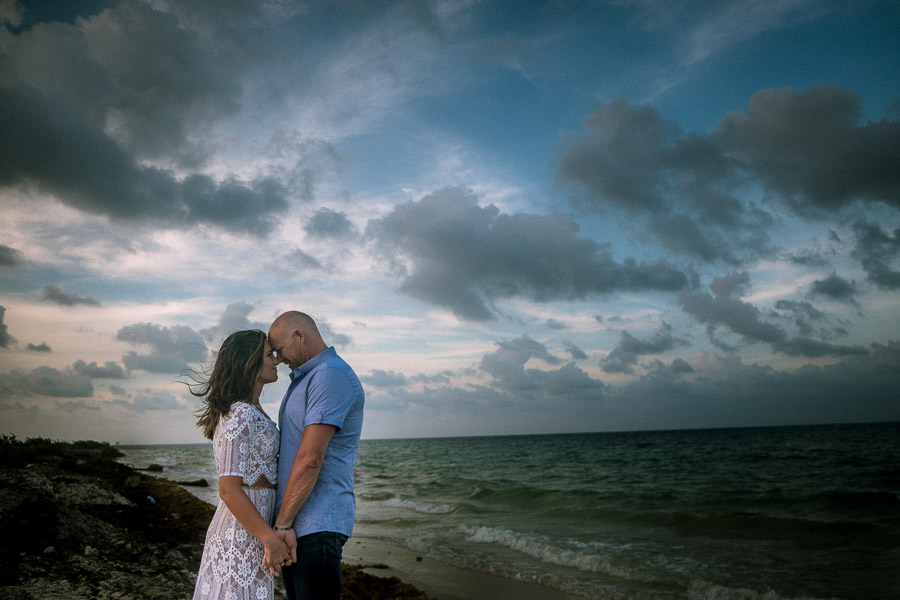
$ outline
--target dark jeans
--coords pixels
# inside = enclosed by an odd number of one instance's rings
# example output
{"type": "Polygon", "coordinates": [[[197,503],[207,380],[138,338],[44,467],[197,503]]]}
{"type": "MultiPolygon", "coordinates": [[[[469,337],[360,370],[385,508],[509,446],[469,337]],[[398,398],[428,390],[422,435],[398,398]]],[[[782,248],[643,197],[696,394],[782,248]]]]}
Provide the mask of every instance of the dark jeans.
{"type": "Polygon", "coordinates": [[[288,600],[339,600],[341,596],[341,569],[342,549],[348,538],[345,535],[333,532],[318,532],[298,538],[297,557],[296,564],[283,568],[283,575],[288,600]]]}

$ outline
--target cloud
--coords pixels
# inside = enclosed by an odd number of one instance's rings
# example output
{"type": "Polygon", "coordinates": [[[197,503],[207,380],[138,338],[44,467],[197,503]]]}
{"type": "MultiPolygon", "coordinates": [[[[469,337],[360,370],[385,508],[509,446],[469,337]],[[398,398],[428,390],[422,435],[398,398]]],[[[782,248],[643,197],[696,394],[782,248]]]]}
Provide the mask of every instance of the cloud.
{"type": "Polygon", "coordinates": [[[0,243],[0,267],[14,267],[23,265],[25,261],[23,253],[17,249],[11,247],[0,243]]]}
{"type": "Polygon", "coordinates": [[[565,341],[564,344],[565,349],[570,355],[573,360],[579,360],[586,359],[587,355],[584,351],[571,341],[565,341]]]}
{"type": "Polygon", "coordinates": [[[5,45],[4,64],[0,66],[0,81],[36,91],[48,97],[57,96],[63,89],[72,100],[72,106],[98,130],[105,131],[116,144],[140,160],[179,157],[182,165],[197,164],[203,159],[203,141],[211,125],[239,111],[242,91],[240,75],[246,62],[227,34],[210,35],[211,20],[200,23],[185,15],[179,16],[146,3],[124,0],[96,14],[75,19],[68,23],[55,22],[37,23],[29,29],[8,38],[5,45]]]}
{"type": "Polygon", "coordinates": [[[893,269],[892,264],[900,254],[900,228],[896,229],[893,233],[884,231],[877,225],[867,223],[859,220],[853,227],[857,239],[855,248],[852,254],[860,262],[870,281],[882,290],[895,290],[900,289],[900,271],[893,269]]]}
{"type": "Polygon", "coordinates": [[[715,3],[713,13],[707,18],[703,18],[694,26],[685,28],[686,34],[682,48],[683,62],[690,65],[703,61],[729,47],[754,38],[765,32],[790,26],[817,15],[820,8],[815,0],[796,0],[788,2],[748,2],[740,0],[731,2],[715,3]]]}
{"type": "Polygon", "coordinates": [[[387,371],[376,369],[369,374],[361,377],[362,381],[369,385],[388,388],[395,387],[404,387],[408,382],[406,376],[401,373],[397,373],[393,371],[387,371]]]}
{"type": "Polygon", "coordinates": [[[174,395],[166,391],[160,390],[147,389],[137,393],[130,400],[122,399],[113,400],[113,404],[119,405],[136,412],[141,413],[174,410],[183,411],[185,407],[174,395]]]}
{"type": "Polygon", "coordinates": [[[8,333],[8,326],[3,321],[5,317],[6,309],[4,306],[0,305],[0,348],[7,348],[10,344],[15,342],[17,340],[8,333]]]}
{"type": "Polygon", "coordinates": [[[803,337],[799,337],[777,342],[773,345],[774,349],[789,355],[815,358],[827,356],[867,355],[870,352],[865,348],[861,346],[854,346],[836,345],[803,337]]]}
{"type": "Polygon", "coordinates": [[[298,248],[289,253],[285,258],[285,261],[292,266],[299,269],[324,270],[325,268],[319,260],[312,256],[304,252],[298,248]]]}
{"type": "Polygon", "coordinates": [[[27,343],[27,350],[31,351],[40,352],[47,352],[47,353],[51,352],[51,348],[46,342],[42,342],[36,345],[32,343],[27,343]]]}
{"type": "Polygon", "coordinates": [[[76,373],[92,378],[121,379],[125,379],[127,375],[124,369],[119,365],[112,361],[108,361],[101,365],[96,362],[87,363],[82,360],[77,360],[72,366],[72,370],[76,373]]]}
{"type": "Polygon", "coordinates": [[[35,188],[76,209],[121,221],[146,222],[157,226],[183,228],[204,224],[227,230],[261,236],[271,231],[288,205],[285,188],[274,178],[262,176],[245,181],[233,176],[212,177],[199,171],[211,149],[206,147],[213,126],[238,112],[243,91],[239,82],[243,51],[225,35],[209,36],[209,21],[193,29],[192,21],[152,7],[147,3],[125,0],[95,15],[78,19],[73,24],[41,23],[7,38],[0,70],[0,145],[8,151],[0,165],[0,187],[35,188]]]}
{"type": "Polygon", "coordinates": [[[621,264],[614,261],[609,247],[578,235],[578,225],[568,216],[558,212],[543,216],[528,214],[501,214],[495,206],[480,207],[476,196],[463,187],[445,187],[415,202],[398,205],[388,216],[368,222],[367,233],[400,280],[399,292],[451,310],[458,317],[471,320],[488,320],[494,318],[493,303],[500,298],[525,297],[537,302],[577,299],[623,291],[678,291],[688,286],[688,277],[666,261],[640,262],[626,258],[621,264]]]}
{"type": "Polygon", "coordinates": [[[279,215],[288,205],[279,182],[265,178],[246,183],[229,178],[217,184],[209,175],[194,174],[179,180],[168,171],[138,163],[103,132],[93,127],[79,108],[66,100],[50,99],[31,91],[19,91],[0,88],[0,102],[8,108],[0,113],[0,145],[9,149],[8,158],[0,163],[0,186],[34,186],[69,206],[88,213],[103,215],[121,221],[140,221],[170,227],[187,227],[206,224],[240,232],[263,235],[273,228],[279,215]]]}
{"type": "Polygon", "coordinates": [[[329,239],[341,240],[355,237],[357,231],[345,213],[341,212],[337,212],[327,208],[320,208],[313,215],[304,225],[303,228],[309,238],[318,240],[329,239]]]}
{"type": "Polygon", "coordinates": [[[207,352],[201,335],[189,327],[180,325],[165,327],[148,323],[140,323],[123,327],[117,332],[116,339],[122,341],[140,345],[147,345],[151,347],[151,353],[142,355],[130,350],[122,358],[124,365],[130,370],[142,370],[157,373],[181,373],[190,368],[188,363],[198,363],[206,360],[207,352]]]}
{"type": "Polygon", "coordinates": [[[619,345],[600,361],[601,369],[608,373],[633,373],[633,367],[637,362],[639,356],[653,354],[658,354],[672,349],[678,346],[687,345],[687,342],[672,335],[672,326],[662,321],[660,328],[647,340],[640,340],[627,331],[622,331],[619,345]]]}
{"type": "Polygon", "coordinates": [[[62,306],[70,306],[83,305],[95,307],[101,306],[101,302],[91,296],[83,297],[73,293],[71,294],[63,292],[59,287],[53,284],[47,284],[42,289],[42,298],[46,300],[62,306]]]}
{"type": "Polygon", "coordinates": [[[809,322],[820,322],[825,321],[826,315],[821,311],[815,308],[811,303],[804,301],[796,301],[780,299],[775,304],[775,310],[791,313],[795,318],[795,323],[800,331],[801,335],[808,336],[813,332],[814,328],[809,322]]]}
{"type": "Polygon", "coordinates": [[[900,173],[896,167],[900,162],[900,121],[885,120],[861,125],[862,102],[854,92],[824,84],[799,93],[790,88],[768,89],[753,93],[747,109],[729,113],[719,124],[716,135],[725,151],[740,161],[741,166],[768,189],[777,192],[788,205],[802,212],[809,208],[831,211],[859,200],[866,202],[880,202],[900,208],[900,173]]]}
{"type": "MultiPolygon", "coordinates": [[[[844,346],[813,339],[807,336],[814,330],[806,320],[823,320],[826,316],[808,303],[780,300],[775,305],[776,309],[793,313],[802,336],[791,338],[785,329],[764,319],[764,314],[758,308],[735,297],[749,293],[749,275],[745,272],[733,272],[713,280],[710,286],[715,295],[700,291],[684,292],[680,298],[682,308],[699,322],[707,324],[710,341],[719,348],[731,352],[737,348],[713,337],[717,327],[724,326],[730,331],[741,336],[744,343],[762,342],[771,344],[773,350],[789,355],[816,358],[827,356],[865,355],[869,352],[861,346],[844,346]]],[[[821,335],[834,335],[826,332],[821,335]]]]}
{"type": "Polygon", "coordinates": [[[76,398],[93,396],[93,386],[89,377],[69,370],[61,371],[55,368],[47,366],[40,366],[27,373],[20,369],[15,369],[9,373],[0,375],[0,394],[9,398],[14,398],[23,394],[29,394],[53,397],[76,398]]]}
{"type": "Polygon", "coordinates": [[[833,274],[825,279],[813,281],[810,288],[810,295],[815,296],[822,296],[848,304],[858,306],[855,296],[857,292],[857,287],[855,281],[849,281],[835,274],[833,274]]]}
{"type": "Polygon", "coordinates": [[[350,346],[353,342],[352,337],[346,334],[335,332],[332,326],[323,318],[315,318],[317,326],[325,342],[335,346],[350,346]]]}
{"type": "Polygon", "coordinates": [[[564,322],[551,318],[546,320],[544,324],[548,329],[557,330],[563,330],[568,328],[568,325],[564,322]]]}
{"type": "Polygon", "coordinates": [[[557,183],[571,190],[574,202],[581,208],[599,212],[619,209],[634,218],[645,218],[657,244],[670,251],[705,262],[740,263],[748,259],[774,254],[767,230],[774,222],[773,215],[748,199],[747,191],[762,190],[803,218],[835,211],[859,201],[900,207],[900,174],[894,165],[900,164],[900,120],[886,120],[861,124],[861,99],[853,92],[824,84],[799,93],[790,88],[760,90],[751,96],[748,109],[729,112],[709,133],[685,133],[676,122],[666,120],[653,108],[634,105],[624,99],[599,104],[594,113],[585,119],[585,133],[565,135],[557,151],[557,183]]]}
{"type": "Polygon", "coordinates": [[[242,301],[238,301],[227,305],[217,324],[209,328],[202,329],[198,332],[203,338],[214,342],[215,347],[219,345],[227,336],[236,331],[242,330],[257,329],[267,333],[269,323],[254,321],[249,321],[248,316],[255,308],[252,304],[242,301]]]}
{"type": "Polygon", "coordinates": [[[56,401],[55,404],[56,409],[67,413],[83,411],[87,411],[96,412],[102,409],[81,399],[76,401],[56,401]]]}
{"type": "Polygon", "coordinates": [[[586,133],[565,136],[557,150],[557,183],[574,191],[573,198],[579,206],[599,213],[611,208],[622,210],[633,217],[645,217],[658,243],[668,250],[704,261],[740,262],[736,250],[757,255],[770,251],[765,227],[772,221],[768,215],[741,202],[735,194],[740,185],[740,178],[732,159],[722,151],[717,139],[704,134],[685,134],[677,123],[663,119],[655,109],[634,105],[622,98],[611,103],[599,105],[585,121],[586,133]]]}
{"type": "Polygon", "coordinates": [[[785,331],[774,325],[763,320],[761,311],[752,305],[730,296],[714,296],[706,292],[698,291],[684,292],[680,297],[680,302],[683,309],[701,323],[707,324],[714,328],[720,326],[724,326],[734,333],[742,336],[748,342],[765,342],[774,343],[786,339],[787,335],[785,331]]]}
{"type": "Polygon", "coordinates": [[[853,354],[827,366],[808,365],[795,370],[783,371],[771,367],[745,363],[735,355],[723,357],[700,352],[689,360],[691,371],[687,372],[660,363],[647,375],[613,390],[608,395],[608,403],[631,407],[634,418],[645,427],[716,427],[892,421],[900,419],[900,379],[895,368],[900,360],[900,342],[892,342],[885,345],[873,344],[868,355],[853,354]]]}

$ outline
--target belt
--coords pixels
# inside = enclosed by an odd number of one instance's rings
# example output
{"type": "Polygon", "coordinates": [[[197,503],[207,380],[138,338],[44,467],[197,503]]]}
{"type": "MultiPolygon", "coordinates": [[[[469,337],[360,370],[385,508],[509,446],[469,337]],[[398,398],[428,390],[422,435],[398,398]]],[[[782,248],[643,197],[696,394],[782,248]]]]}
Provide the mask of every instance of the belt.
{"type": "Polygon", "coordinates": [[[277,484],[268,482],[267,480],[263,480],[262,482],[258,481],[252,485],[244,484],[240,487],[247,489],[277,489],[277,484]]]}

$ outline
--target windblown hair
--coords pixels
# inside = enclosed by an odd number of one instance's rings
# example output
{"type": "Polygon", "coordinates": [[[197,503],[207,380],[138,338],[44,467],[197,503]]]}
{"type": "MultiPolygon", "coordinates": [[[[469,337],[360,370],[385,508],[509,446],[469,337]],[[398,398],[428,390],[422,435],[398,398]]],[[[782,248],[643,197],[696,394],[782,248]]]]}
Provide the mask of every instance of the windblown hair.
{"type": "Polygon", "coordinates": [[[208,378],[188,385],[191,394],[203,399],[204,407],[197,413],[198,419],[197,426],[202,428],[206,438],[211,439],[222,416],[228,413],[235,402],[251,400],[255,385],[262,368],[263,357],[266,334],[258,330],[245,330],[233,333],[222,343],[211,372],[208,378]]]}

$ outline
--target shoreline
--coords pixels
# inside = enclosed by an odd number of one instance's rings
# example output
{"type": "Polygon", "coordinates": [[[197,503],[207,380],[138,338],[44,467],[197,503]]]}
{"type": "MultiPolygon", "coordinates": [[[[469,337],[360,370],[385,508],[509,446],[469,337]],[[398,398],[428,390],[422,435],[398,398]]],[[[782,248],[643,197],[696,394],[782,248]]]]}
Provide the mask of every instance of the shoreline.
{"type": "Polygon", "coordinates": [[[350,538],[344,547],[342,563],[346,566],[357,566],[367,573],[376,577],[394,577],[423,591],[430,600],[581,600],[580,596],[560,591],[537,583],[515,580],[497,575],[455,567],[417,554],[401,545],[374,538],[361,536],[350,538]]]}
{"type": "MultiPolygon", "coordinates": [[[[207,529],[216,509],[172,480],[151,475],[118,461],[123,455],[108,444],[93,442],[64,443],[41,439],[18,440],[4,435],[0,441],[0,600],[188,600],[192,597],[207,529]]],[[[423,592],[389,574],[371,574],[358,565],[345,564],[343,597],[347,600],[364,600],[390,598],[401,600],[429,600],[423,592]]],[[[283,584],[276,578],[275,600],[283,600],[283,584]]],[[[446,593],[431,599],[449,600],[446,593]]]]}

